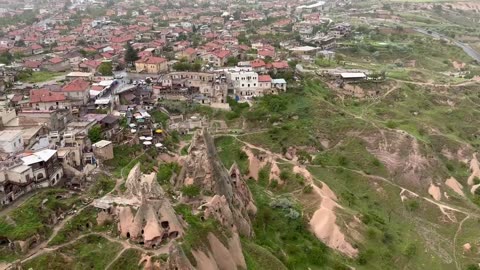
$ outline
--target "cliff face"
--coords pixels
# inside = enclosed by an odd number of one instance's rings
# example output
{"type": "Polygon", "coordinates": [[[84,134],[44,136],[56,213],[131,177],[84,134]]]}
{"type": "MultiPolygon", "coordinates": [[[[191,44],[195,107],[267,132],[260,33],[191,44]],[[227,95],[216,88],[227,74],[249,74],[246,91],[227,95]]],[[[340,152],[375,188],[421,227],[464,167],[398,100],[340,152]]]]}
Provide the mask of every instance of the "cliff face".
{"type": "Polygon", "coordinates": [[[193,185],[199,186],[203,194],[213,194],[213,196],[205,197],[205,203],[200,206],[205,218],[211,217],[216,219],[226,228],[247,237],[252,236],[251,221],[250,216],[255,214],[256,210],[251,193],[241,175],[238,167],[234,164],[230,170],[226,169],[219,158],[212,138],[206,129],[196,132],[189,150],[189,154],[185,161],[184,166],[176,183],[176,187],[180,188],[184,186],[193,185]]]}
{"type": "MultiPolygon", "coordinates": [[[[197,132],[194,137],[180,175],[174,180],[174,191],[182,191],[185,186],[193,185],[199,188],[201,195],[192,197],[183,196],[173,197],[176,201],[171,203],[186,204],[199,221],[216,220],[221,227],[211,231],[202,232],[201,240],[194,245],[186,245],[190,250],[182,250],[182,242],[189,238],[189,233],[196,233],[189,230],[188,219],[177,214],[162,188],[157,181],[155,173],[147,174],[142,174],[139,163],[131,170],[125,183],[126,191],[120,196],[108,195],[94,203],[100,208],[104,209],[103,214],[116,221],[120,237],[152,249],[162,249],[168,242],[168,260],[161,263],[160,269],[186,269],[246,269],[246,263],[243,255],[240,236],[251,237],[253,233],[250,219],[256,214],[256,207],[253,201],[252,195],[235,163],[228,171],[219,159],[213,140],[205,129],[197,132]]],[[[158,265],[150,263],[145,263],[145,269],[157,269],[158,265]]]]}
{"type": "MultiPolygon", "coordinates": [[[[209,233],[205,236],[204,247],[190,250],[195,269],[247,269],[240,240],[240,235],[249,237],[253,235],[251,219],[256,213],[256,207],[253,201],[252,195],[240,172],[239,167],[235,164],[228,170],[224,166],[218,156],[213,139],[205,128],[195,134],[182,170],[175,183],[175,188],[179,190],[186,186],[193,185],[199,187],[201,193],[196,200],[187,200],[195,213],[205,219],[215,219],[222,227],[223,233],[209,233]]],[[[176,256],[182,253],[177,251],[171,254],[172,261],[176,256]]]]}

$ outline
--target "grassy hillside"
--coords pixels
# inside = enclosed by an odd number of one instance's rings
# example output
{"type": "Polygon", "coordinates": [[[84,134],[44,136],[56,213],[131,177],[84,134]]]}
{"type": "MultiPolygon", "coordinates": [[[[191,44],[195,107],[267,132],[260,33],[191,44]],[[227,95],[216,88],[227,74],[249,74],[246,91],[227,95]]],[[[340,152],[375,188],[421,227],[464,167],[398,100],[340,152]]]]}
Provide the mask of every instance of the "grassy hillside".
{"type": "MultiPolygon", "coordinates": [[[[243,114],[251,130],[260,129],[262,131],[238,136],[240,140],[283,155],[290,146],[305,150],[312,158],[308,169],[316,179],[323,181],[334,191],[343,209],[337,209],[337,224],[348,232],[350,224],[357,218],[362,224],[356,231],[360,234],[350,239],[359,250],[359,257],[350,260],[327,248],[309,231],[308,218],[314,211],[308,201],[309,195],[300,193],[303,183],[270,186],[267,181],[250,182],[250,187],[255,198],[259,211],[254,223],[256,236],[253,242],[268,251],[290,269],[322,269],[329,268],[340,269],[349,265],[361,269],[386,269],[394,265],[399,268],[420,269],[428,266],[437,269],[453,269],[457,264],[465,267],[477,261],[470,255],[462,255],[462,245],[477,240],[474,231],[460,229],[460,222],[467,217],[467,213],[477,216],[480,210],[472,202],[476,195],[463,198],[457,195],[443,183],[449,176],[454,176],[465,186],[469,174],[468,167],[459,157],[468,158],[478,144],[477,130],[479,118],[474,104],[479,97],[468,86],[451,88],[399,83],[393,91],[375,100],[340,100],[318,80],[306,80],[303,87],[275,97],[269,96],[259,99],[251,109],[243,114]],[[427,160],[427,165],[410,171],[404,171],[404,167],[392,168],[392,164],[383,162],[387,158],[398,158],[406,163],[416,150],[419,158],[427,160]],[[295,221],[289,220],[281,210],[272,208],[270,203],[282,196],[292,201],[292,209],[305,215],[295,221]],[[442,192],[441,204],[458,207],[459,211],[446,210],[437,204],[427,192],[431,181],[439,186],[442,192]],[[311,251],[319,256],[313,262],[311,251]],[[396,144],[396,140],[403,140],[403,144],[396,144]]],[[[249,248],[250,243],[246,243],[246,256],[252,269],[257,269],[258,262],[265,260],[252,258],[249,248]]],[[[234,161],[241,162],[239,154],[234,156],[220,156],[227,165],[234,161]]],[[[234,151],[241,151],[241,146],[236,143],[230,145],[234,151]]],[[[471,224],[476,219],[471,217],[463,224],[471,224]]],[[[291,167],[281,165],[282,170],[291,171],[291,167]]]]}

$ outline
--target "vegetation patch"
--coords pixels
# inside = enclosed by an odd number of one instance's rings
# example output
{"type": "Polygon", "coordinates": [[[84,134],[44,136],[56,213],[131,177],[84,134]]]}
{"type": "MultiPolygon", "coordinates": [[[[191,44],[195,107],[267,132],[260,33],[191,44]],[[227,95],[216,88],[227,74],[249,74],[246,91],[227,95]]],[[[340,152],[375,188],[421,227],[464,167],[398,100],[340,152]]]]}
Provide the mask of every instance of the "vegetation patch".
{"type": "Polygon", "coordinates": [[[77,270],[86,269],[94,269],[103,270],[118,253],[122,249],[121,244],[113,243],[100,236],[94,235],[89,235],[79,239],[73,243],[54,251],[46,253],[27,261],[23,265],[24,269],[46,270],[53,269],[73,269],[77,270]]]}
{"type": "Polygon", "coordinates": [[[68,242],[74,239],[82,234],[90,232],[99,232],[111,230],[113,229],[113,224],[104,224],[101,226],[97,225],[97,219],[98,210],[91,206],[84,209],[69,221],[65,225],[49,243],[48,242],[49,246],[53,246],[63,244],[68,242]]]}
{"type": "Polygon", "coordinates": [[[247,269],[252,270],[272,269],[276,269],[280,270],[287,269],[279,259],[272,255],[269,251],[262,247],[254,243],[247,240],[243,240],[242,243],[243,254],[247,264],[247,269]]]}
{"type": "Polygon", "coordinates": [[[141,251],[134,249],[128,249],[122,252],[121,256],[107,269],[114,270],[132,270],[136,269],[140,270],[144,267],[138,263],[140,262],[143,253],[141,251]]]}
{"type": "Polygon", "coordinates": [[[90,187],[87,192],[89,196],[96,198],[104,196],[104,195],[113,190],[114,186],[115,188],[116,181],[109,176],[105,174],[100,173],[94,177],[94,182],[90,187]]]}
{"type": "MultiPolygon", "coordinates": [[[[303,216],[290,216],[286,211],[281,202],[277,200],[273,200],[267,193],[265,188],[250,180],[248,183],[249,187],[253,194],[258,211],[255,219],[253,222],[253,226],[255,233],[255,237],[252,241],[255,245],[246,245],[247,259],[250,265],[261,267],[265,263],[270,262],[274,265],[279,265],[277,260],[271,258],[267,253],[270,253],[289,269],[317,269],[333,267],[336,269],[348,269],[343,264],[339,257],[335,256],[331,251],[308,230],[308,221],[303,216]],[[262,246],[260,251],[257,246],[262,246]]],[[[291,203],[287,208],[299,211],[299,206],[291,203]]],[[[278,269],[282,269],[281,265],[278,269]]]]}
{"type": "Polygon", "coordinates": [[[68,194],[67,190],[59,189],[51,189],[41,191],[29,199],[22,205],[11,212],[8,218],[4,217],[0,218],[0,237],[7,238],[12,241],[17,240],[24,240],[37,234],[46,238],[51,233],[52,221],[53,216],[58,216],[72,209],[76,206],[79,206],[81,202],[78,196],[68,194]]]}
{"type": "Polygon", "coordinates": [[[215,138],[215,143],[220,159],[228,170],[236,161],[242,173],[243,174],[248,174],[249,170],[249,160],[247,155],[242,149],[243,144],[235,139],[234,137],[228,136],[224,136],[215,138]]]}
{"type": "Polygon", "coordinates": [[[175,207],[176,212],[182,215],[184,219],[189,226],[187,231],[182,240],[181,245],[182,248],[192,264],[196,265],[196,260],[195,260],[191,251],[200,249],[205,250],[208,246],[208,241],[207,237],[209,233],[213,233],[219,240],[225,243],[224,239],[228,236],[227,232],[223,231],[222,227],[216,220],[212,219],[206,219],[202,220],[200,216],[193,214],[190,206],[184,204],[180,204],[175,207]]]}
{"type": "Polygon", "coordinates": [[[134,162],[140,154],[142,150],[142,145],[119,145],[114,147],[114,154],[115,158],[104,162],[107,167],[110,167],[115,177],[121,177],[122,168],[124,173],[128,174],[129,170],[135,166],[136,162],[134,162]]]}
{"type": "Polygon", "coordinates": [[[31,83],[39,83],[53,80],[58,77],[64,75],[64,73],[53,72],[43,71],[37,71],[39,72],[24,73],[20,78],[21,81],[31,83]]]}
{"type": "Polygon", "coordinates": [[[170,179],[174,174],[178,175],[180,173],[181,167],[178,163],[172,162],[170,163],[163,163],[159,165],[159,167],[157,175],[157,180],[161,185],[166,184],[168,184],[170,179]]]}

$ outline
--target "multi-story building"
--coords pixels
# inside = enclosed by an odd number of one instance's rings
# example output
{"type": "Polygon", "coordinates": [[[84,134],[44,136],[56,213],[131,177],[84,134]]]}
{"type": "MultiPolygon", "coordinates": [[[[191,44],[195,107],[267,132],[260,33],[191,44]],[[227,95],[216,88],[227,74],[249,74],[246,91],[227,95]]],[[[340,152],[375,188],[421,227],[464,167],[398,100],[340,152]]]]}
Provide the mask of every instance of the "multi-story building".
{"type": "MultiPolygon", "coordinates": [[[[203,72],[174,72],[166,75],[160,80],[162,87],[172,88],[175,87],[194,89],[194,92],[203,96],[202,103],[226,103],[226,99],[228,87],[225,79],[222,79],[219,74],[203,72]]],[[[162,90],[158,89],[158,91],[154,91],[154,95],[158,96],[162,95],[162,90]]]]}
{"type": "Polygon", "coordinates": [[[57,150],[45,149],[20,158],[14,157],[0,162],[0,204],[3,205],[10,204],[22,195],[34,189],[53,186],[59,183],[63,176],[63,169],[57,157],[57,150]]]}
{"type": "Polygon", "coordinates": [[[144,58],[136,61],[135,63],[136,71],[139,73],[158,74],[162,72],[166,72],[168,70],[167,59],[159,57],[146,57],[144,58]]]}
{"type": "Polygon", "coordinates": [[[34,153],[28,156],[22,157],[21,159],[25,165],[30,167],[33,172],[34,181],[38,187],[46,187],[56,185],[60,180],[63,176],[63,169],[59,162],[57,154],[57,150],[46,149],[34,153]]]}
{"type": "Polygon", "coordinates": [[[239,68],[235,68],[229,69],[225,71],[227,81],[229,85],[233,90],[234,94],[238,96],[259,96],[263,95],[263,89],[259,89],[258,73],[254,72],[251,68],[239,68]]]}
{"type": "Polygon", "coordinates": [[[273,80],[269,75],[258,75],[258,72],[253,71],[251,67],[238,67],[224,70],[229,89],[232,90],[234,95],[238,97],[242,97],[247,98],[257,96],[262,96],[266,94],[275,94],[279,92],[279,90],[286,91],[286,81],[283,79],[277,79],[273,80]]]}
{"type": "Polygon", "coordinates": [[[11,159],[4,161],[0,162],[0,204],[5,205],[10,203],[17,199],[18,197],[31,190],[35,187],[33,171],[32,168],[26,165],[19,159],[11,159]]]}
{"type": "Polygon", "coordinates": [[[2,130],[4,131],[0,131],[0,151],[10,154],[18,153],[24,149],[24,144],[22,134],[23,133],[19,130],[2,130]]]}
{"type": "Polygon", "coordinates": [[[62,92],[66,97],[67,99],[76,104],[81,105],[86,104],[88,101],[89,96],[90,84],[89,82],[82,79],[75,79],[66,85],[62,88],[62,92]]]}

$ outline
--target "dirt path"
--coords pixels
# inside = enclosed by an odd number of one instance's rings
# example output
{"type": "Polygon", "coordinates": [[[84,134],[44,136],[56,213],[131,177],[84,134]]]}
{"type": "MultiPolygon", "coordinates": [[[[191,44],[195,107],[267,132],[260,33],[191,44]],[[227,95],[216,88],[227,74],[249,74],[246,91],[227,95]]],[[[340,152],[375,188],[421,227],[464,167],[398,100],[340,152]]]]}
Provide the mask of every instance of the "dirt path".
{"type": "Polygon", "coordinates": [[[469,80],[464,82],[458,83],[443,84],[439,84],[427,82],[416,82],[389,78],[397,82],[407,83],[417,85],[425,86],[444,87],[452,87],[465,86],[472,85],[480,83],[479,82],[475,80],[469,80]]]}
{"type": "MultiPolygon", "coordinates": [[[[118,243],[122,245],[123,249],[111,263],[119,257],[122,252],[126,249],[137,249],[146,252],[153,253],[157,255],[161,254],[165,254],[169,252],[170,243],[156,250],[148,250],[133,244],[129,242],[114,238],[104,233],[91,233],[83,234],[77,237],[66,243],[59,245],[51,247],[47,247],[49,243],[53,240],[69,221],[81,213],[85,209],[90,206],[93,205],[93,201],[88,204],[78,209],[76,213],[67,217],[60,222],[55,225],[53,229],[52,233],[49,238],[33,248],[27,254],[21,262],[23,263],[47,252],[54,251],[70,244],[89,235],[98,235],[103,237],[109,240],[109,241],[118,243]]],[[[136,158],[129,163],[121,170],[121,178],[116,179],[116,182],[115,186],[107,195],[119,190],[119,188],[124,181],[123,172],[125,167],[129,166],[131,162],[135,162],[136,158]]],[[[145,154],[144,150],[137,158],[145,154]]]]}
{"type": "MultiPolygon", "coordinates": [[[[358,170],[351,169],[339,166],[326,166],[333,168],[341,168],[358,174],[364,177],[368,178],[382,181],[388,184],[396,187],[401,190],[400,195],[402,202],[403,200],[402,193],[407,192],[411,195],[424,200],[429,203],[436,205],[442,213],[445,213],[445,209],[466,215],[466,217],[460,222],[457,230],[454,237],[453,242],[453,252],[455,264],[457,269],[460,270],[461,268],[457,259],[456,252],[456,244],[458,236],[461,231],[463,223],[470,217],[480,218],[480,213],[475,213],[470,210],[455,206],[442,202],[436,201],[428,197],[420,195],[419,194],[399,185],[392,181],[384,177],[375,175],[369,175],[362,171],[358,170]]],[[[267,149],[253,145],[238,138],[239,137],[234,136],[238,141],[244,143],[247,147],[261,151],[267,154],[291,164],[295,166],[299,165],[294,161],[288,160],[284,158],[281,155],[274,153],[267,149]]],[[[312,167],[316,167],[313,164],[312,167]]]]}
{"type": "MultiPolygon", "coordinates": [[[[475,217],[480,218],[480,213],[474,213],[470,210],[455,206],[450,205],[443,202],[438,202],[428,197],[420,195],[406,188],[401,186],[390,180],[384,177],[375,175],[369,175],[362,171],[348,168],[340,166],[326,166],[332,168],[341,168],[361,175],[367,178],[369,178],[383,181],[400,189],[408,192],[412,195],[422,199],[428,202],[437,206],[442,210],[446,209],[467,215],[475,217]]],[[[260,147],[251,144],[242,140],[235,136],[234,137],[239,141],[246,145],[247,147],[261,151],[265,153],[283,161],[291,164],[295,166],[300,166],[297,162],[286,159],[281,155],[276,153],[272,153],[270,150],[260,147]]],[[[315,165],[311,165],[311,167],[315,167],[315,165]]]]}
{"type": "Polygon", "coordinates": [[[21,260],[21,263],[25,263],[25,262],[33,259],[46,253],[58,250],[86,237],[94,235],[103,237],[111,242],[120,244],[123,248],[112,261],[112,262],[119,258],[122,252],[127,249],[134,249],[139,250],[146,253],[151,253],[155,255],[168,254],[171,245],[171,241],[167,244],[156,250],[146,249],[131,243],[129,241],[125,241],[120,239],[114,238],[105,233],[91,232],[93,233],[89,233],[80,235],[68,242],[60,245],[50,247],[46,247],[34,254],[28,257],[21,260]]]}
{"type": "MultiPolygon", "coordinates": [[[[475,217],[480,218],[480,213],[474,213],[470,210],[466,209],[460,207],[447,204],[443,202],[438,202],[434,200],[429,197],[423,196],[397,184],[390,180],[384,177],[376,175],[369,175],[362,171],[348,168],[340,166],[324,166],[330,168],[341,168],[358,174],[367,178],[379,180],[385,182],[402,190],[408,192],[415,197],[420,198],[428,202],[437,206],[441,209],[445,210],[445,209],[453,211],[464,214],[468,216],[472,216],[475,217]]],[[[311,167],[317,167],[317,165],[311,165],[311,167]]]]}
{"type": "Polygon", "coordinates": [[[36,189],[28,193],[24,194],[19,198],[10,204],[4,207],[0,210],[0,217],[8,215],[9,213],[22,205],[30,198],[34,195],[43,190],[44,189],[36,189]]]}
{"type": "Polygon", "coordinates": [[[457,270],[461,270],[461,266],[458,261],[457,259],[456,252],[456,246],[458,236],[461,231],[463,224],[466,220],[470,218],[470,215],[467,215],[460,223],[454,237],[453,242],[453,255],[455,263],[457,270]]]}
{"type": "Polygon", "coordinates": [[[125,248],[125,246],[111,261],[105,268],[105,270],[109,269],[115,262],[117,260],[119,260],[117,259],[121,257],[120,256],[129,248],[125,248]]]}

